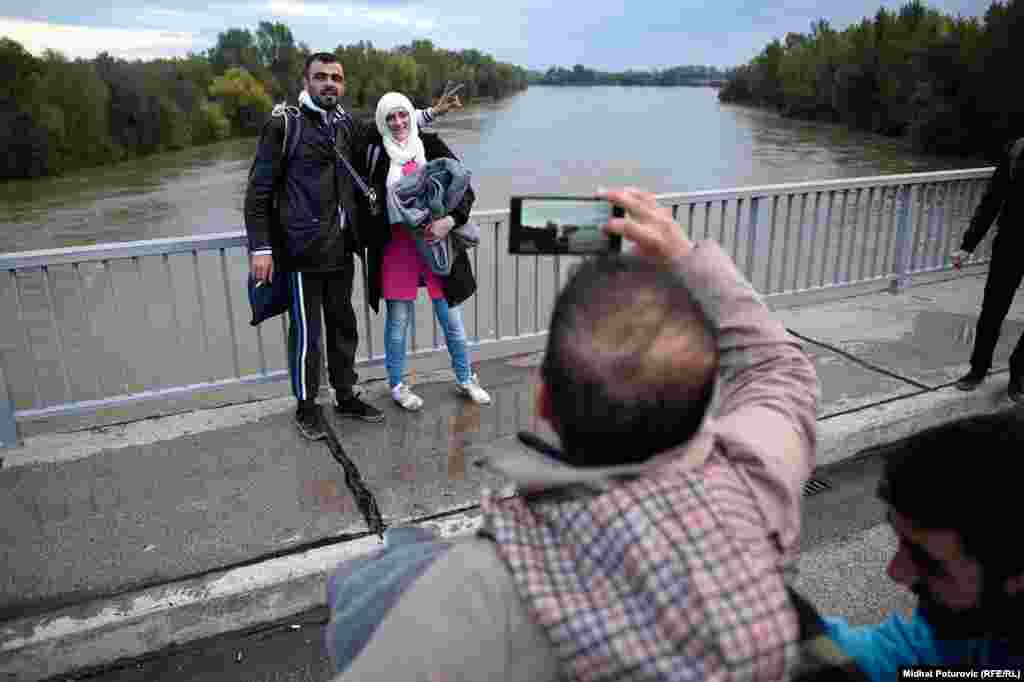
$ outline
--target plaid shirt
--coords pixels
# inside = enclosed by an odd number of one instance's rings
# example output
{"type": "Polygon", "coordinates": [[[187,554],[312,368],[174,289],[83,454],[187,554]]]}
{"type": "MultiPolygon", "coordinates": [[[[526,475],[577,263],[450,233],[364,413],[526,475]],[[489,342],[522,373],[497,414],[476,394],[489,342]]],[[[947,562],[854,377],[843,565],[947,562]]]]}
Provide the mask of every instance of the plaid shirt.
{"type": "Polygon", "coordinates": [[[566,485],[566,469],[560,470],[547,490],[535,476],[523,497],[501,498],[485,493],[483,533],[492,537],[531,615],[548,633],[568,680],[781,680],[791,673],[798,657],[799,618],[787,597],[781,569],[795,556],[801,491],[813,465],[817,378],[799,344],[771,317],[757,295],[715,242],[701,242],[678,266],[719,337],[720,377],[714,415],[691,441],[673,452],[661,453],[642,466],[610,471],[601,485],[594,485],[592,472],[580,473],[579,485],[566,485]]]}

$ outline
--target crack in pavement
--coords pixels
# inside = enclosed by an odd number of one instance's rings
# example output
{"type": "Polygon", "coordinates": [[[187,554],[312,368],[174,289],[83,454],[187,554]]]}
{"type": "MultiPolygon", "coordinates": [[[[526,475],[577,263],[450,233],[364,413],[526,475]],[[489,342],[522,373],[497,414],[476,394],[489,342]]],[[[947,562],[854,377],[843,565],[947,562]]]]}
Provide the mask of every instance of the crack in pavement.
{"type": "Polygon", "coordinates": [[[822,342],[801,334],[790,328],[786,328],[788,332],[795,337],[806,342],[826,349],[870,370],[880,373],[889,377],[914,386],[925,391],[931,391],[933,387],[903,376],[891,371],[868,362],[850,353],[828,343],[822,342]]]}
{"type": "Polygon", "coordinates": [[[356,501],[358,507],[364,518],[371,533],[376,534],[382,540],[386,525],[383,521],[376,499],[363,482],[359,470],[347,455],[339,440],[336,432],[329,420],[324,420],[325,428],[327,434],[326,443],[333,458],[344,468],[346,484],[356,501]]]}

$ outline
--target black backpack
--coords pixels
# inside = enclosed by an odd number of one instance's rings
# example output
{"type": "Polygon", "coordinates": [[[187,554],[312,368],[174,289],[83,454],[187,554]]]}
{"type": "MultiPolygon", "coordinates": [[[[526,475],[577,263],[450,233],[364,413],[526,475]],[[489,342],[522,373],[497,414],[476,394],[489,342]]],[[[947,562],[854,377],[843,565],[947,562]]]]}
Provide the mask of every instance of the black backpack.
{"type": "MultiPolygon", "coordinates": [[[[282,102],[274,106],[271,113],[271,117],[264,125],[261,135],[261,141],[275,117],[282,117],[284,125],[284,133],[282,141],[282,160],[279,175],[275,180],[275,190],[272,196],[270,215],[273,226],[270,234],[271,244],[275,258],[275,270],[282,264],[278,262],[284,255],[283,231],[278,223],[280,216],[279,203],[288,165],[296,149],[301,138],[303,122],[303,117],[298,107],[286,105],[282,102]]],[[[250,181],[255,168],[255,158],[248,173],[250,181]]]]}
{"type": "MultiPolygon", "coordinates": [[[[282,142],[282,163],[280,177],[275,178],[275,184],[280,184],[287,170],[287,165],[293,155],[301,136],[303,118],[298,107],[286,104],[282,102],[274,106],[271,113],[271,117],[264,125],[261,137],[266,134],[267,127],[271,124],[276,117],[282,117],[284,124],[284,134],[282,142]],[[289,126],[289,118],[293,121],[294,125],[289,126]]],[[[249,178],[251,179],[255,166],[255,158],[249,172],[249,178]]]]}

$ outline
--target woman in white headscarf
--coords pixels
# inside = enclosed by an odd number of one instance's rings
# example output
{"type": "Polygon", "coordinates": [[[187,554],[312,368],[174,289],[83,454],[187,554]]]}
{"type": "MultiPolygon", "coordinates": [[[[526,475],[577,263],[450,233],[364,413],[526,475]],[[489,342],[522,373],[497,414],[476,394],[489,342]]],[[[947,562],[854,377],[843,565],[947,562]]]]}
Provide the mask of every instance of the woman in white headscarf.
{"type": "MultiPolygon", "coordinates": [[[[455,250],[450,275],[442,276],[435,274],[420,255],[414,238],[403,224],[390,224],[386,210],[379,223],[368,231],[368,303],[378,312],[380,297],[386,300],[385,351],[387,369],[393,400],[405,409],[414,411],[422,408],[422,398],[414,393],[404,381],[407,333],[419,287],[425,286],[432,301],[436,316],[445,336],[459,392],[478,404],[489,404],[491,400],[471,369],[466,335],[459,305],[475,293],[476,283],[465,251],[455,250]]],[[[392,92],[381,97],[376,110],[377,135],[368,142],[367,161],[370,172],[369,181],[383,201],[387,191],[405,176],[423,168],[429,161],[439,158],[456,158],[437,134],[418,131],[411,102],[403,94],[392,92]]],[[[433,221],[427,229],[427,240],[444,238],[452,228],[463,225],[468,221],[474,199],[473,190],[468,188],[460,204],[447,215],[433,221]]]]}

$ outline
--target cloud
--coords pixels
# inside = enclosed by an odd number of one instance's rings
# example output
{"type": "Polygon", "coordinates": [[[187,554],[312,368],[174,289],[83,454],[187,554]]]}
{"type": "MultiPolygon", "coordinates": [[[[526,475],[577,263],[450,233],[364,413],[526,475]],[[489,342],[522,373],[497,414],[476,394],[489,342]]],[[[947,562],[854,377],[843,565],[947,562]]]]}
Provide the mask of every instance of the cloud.
{"type": "MultiPolygon", "coordinates": [[[[288,24],[296,40],[321,50],[365,40],[385,49],[427,38],[441,49],[476,49],[500,60],[538,69],[581,63],[597,69],[660,68],[682,64],[739,65],[751,59],[772,39],[783,39],[788,32],[808,32],[812,21],[824,17],[838,30],[875,14],[880,4],[896,11],[906,0],[698,0],[652,3],[600,0],[553,3],[548,0],[517,0],[490,3],[474,0],[116,0],[96,5],[76,0],[50,0],[4,9],[4,13],[18,19],[0,19],[0,35],[9,35],[34,52],[53,46],[73,56],[91,57],[102,50],[129,57],[150,58],[203,50],[215,44],[217,34],[233,27],[255,30],[261,20],[288,24]]],[[[928,0],[928,5],[948,14],[981,15],[992,0],[928,0]]]]}
{"type": "Polygon", "coordinates": [[[197,34],[190,32],[153,29],[134,29],[61,24],[38,21],[0,17],[0,34],[19,42],[30,52],[38,54],[47,49],[53,49],[71,58],[91,58],[101,51],[106,51],[114,56],[146,59],[171,56],[183,56],[196,49],[197,34]]]}
{"type": "Polygon", "coordinates": [[[164,17],[183,18],[189,15],[185,12],[181,10],[159,8],[146,8],[146,13],[151,15],[164,17]]]}
{"type": "Polygon", "coordinates": [[[268,6],[269,11],[276,16],[291,17],[316,18],[329,18],[332,14],[331,8],[326,4],[308,3],[292,0],[272,0],[268,6]]]}
{"type": "Polygon", "coordinates": [[[401,7],[381,9],[336,3],[326,3],[304,2],[300,0],[271,0],[266,7],[274,16],[285,18],[322,18],[331,23],[344,24],[351,27],[391,27],[424,31],[433,31],[438,25],[437,17],[413,7],[401,7]]]}

